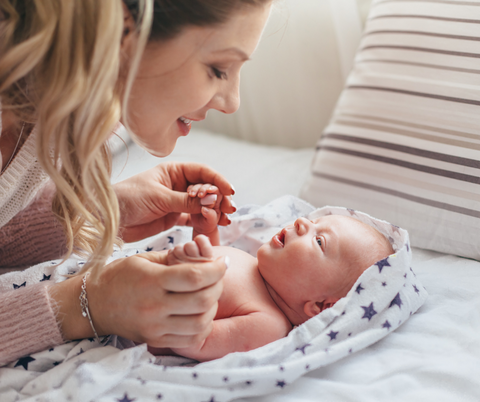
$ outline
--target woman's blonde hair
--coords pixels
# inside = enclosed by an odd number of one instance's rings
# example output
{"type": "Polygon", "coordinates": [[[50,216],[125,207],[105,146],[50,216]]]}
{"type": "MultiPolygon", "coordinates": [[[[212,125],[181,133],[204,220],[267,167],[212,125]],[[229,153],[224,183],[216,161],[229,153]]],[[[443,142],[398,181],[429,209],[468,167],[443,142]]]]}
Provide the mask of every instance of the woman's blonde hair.
{"type": "Polygon", "coordinates": [[[121,96],[127,96],[150,29],[150,19],[153,0],[143,0],[141,8],[147,18],[138,18],[139,40],[126,81],[119,80],[124,14],[120,0],[0,0],[0,93],[3,110],[12,110],[21,120],[36,124],[38,159],[56,185],[57,190],[52,209],[66,230],[68,256],[75,252],[89,257],[82,271],[103,266],[108,256],[112,254],[114,242],[118,243],[119,213],[118,201],[110,183],[111,159],[106,143],[121,115],[121,96]],[[125,82],[124,88],[120,87],[120,82],[125,82]]]}

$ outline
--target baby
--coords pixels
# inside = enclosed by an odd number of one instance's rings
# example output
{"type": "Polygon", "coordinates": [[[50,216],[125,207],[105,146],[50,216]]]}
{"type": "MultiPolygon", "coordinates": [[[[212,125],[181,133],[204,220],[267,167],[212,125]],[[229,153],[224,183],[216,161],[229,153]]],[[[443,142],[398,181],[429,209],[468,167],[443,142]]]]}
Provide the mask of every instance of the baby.
{"type": "MultiPolygon", "coordinates": [[[[331,306],[347,294],[361,274],[370,266],[394,252],[388,240],[374,228],[352,218],[338,215],[324,216],[313,221],[303,218],[297,219],[293,225],[286,226],[259,249],[256,258],[236,248],[219,246],[217,223],[219,216],[219,199],[215,193],[215,187],[196,185],[188,189],[190,196],[199,196],[205,206],[200,214],[191,216],[194,240],[169,251],[168,260],[169,265],[190,261],[209,260],[228,255],[230,263],[224,278],[224,289],[219,301],[212,332],[204,341],[193,347],[171,349],[174,353],[200,361],[206,361],[222,357],[228,353],[246,351],[256,348],[286,336],[294,326],[299,325],[331,306]]],[[[166,349],[148,348],[153,354],[166,354],[166,349]]]]}

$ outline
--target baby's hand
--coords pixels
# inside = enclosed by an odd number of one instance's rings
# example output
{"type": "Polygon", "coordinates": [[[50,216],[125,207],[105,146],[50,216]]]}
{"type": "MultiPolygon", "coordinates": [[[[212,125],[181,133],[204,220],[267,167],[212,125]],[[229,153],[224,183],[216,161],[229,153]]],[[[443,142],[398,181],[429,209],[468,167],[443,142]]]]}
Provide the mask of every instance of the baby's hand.
{"type": "Polygon", "coordinates": [[[167,257],[167,265],[174,265],[189,262],[196,262],[211,261],[213,258],[213,248],[208,237],[199,234],[193,241],[180,245],[175,246],[174,248],[169,250],[167,257]]]}
{"type": "Polygon", "coordinates": [[[203,206],[200,214],[191,214],[191,218],[190,222],[193,227],[194,237],[200,234],[208,236],[214,245],[217,245],[218,239],[218,228],[219,221],[222,215],[220,209],[220,205],[222,201],[223,197],[220,193],[218,188],[209,184],[196,184],[188,187],[187,192],[190,197],[199,197],[203,206]]]}

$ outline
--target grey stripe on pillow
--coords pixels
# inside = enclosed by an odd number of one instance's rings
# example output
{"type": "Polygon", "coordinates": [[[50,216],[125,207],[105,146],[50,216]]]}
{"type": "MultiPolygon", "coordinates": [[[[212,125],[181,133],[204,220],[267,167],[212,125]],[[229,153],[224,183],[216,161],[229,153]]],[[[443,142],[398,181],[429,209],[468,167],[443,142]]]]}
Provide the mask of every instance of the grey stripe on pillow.
{"type": "Polygon", "coordinates": [[[355,65],[329,125],[320,139],[312,166],[312,174],[301,195],[316,206],[339,205],[360,210],[389,221],[410,231],[413,245],[472,258],[480,259],[480,63],[480,1],[390,0],[374,0],[355,65]]]}

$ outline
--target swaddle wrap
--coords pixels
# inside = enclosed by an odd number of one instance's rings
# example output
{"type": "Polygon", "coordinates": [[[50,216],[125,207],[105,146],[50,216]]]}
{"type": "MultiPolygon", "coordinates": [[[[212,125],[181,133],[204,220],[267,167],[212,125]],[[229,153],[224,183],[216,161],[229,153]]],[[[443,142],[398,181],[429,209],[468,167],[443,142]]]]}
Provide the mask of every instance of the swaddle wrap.
{"type": "MultiPolygon", "coordinates": [[[[232,218],[232,226],[221,230],[222,243],[241,248],[253,254],[263,242],[268,240],[282,227],[305,215],[311,219],[330,214],[350,216],[374,227],[387,237],[395,250],[394,254],[370,267],[360,276],[348,294],[334,305],[291,331],[288,336],[257,349],[247,352],[230,354],[220,359],[195,365],[194,361],[179,357],[155,357],[148,353],[145,345],[135,346],[131,342],[113,336],[107,339],[105,347],[92,340],[69,343],[19,360],[0,370],[0,393],[2,401],[27,400],[36,401],[38,396],[53,401],[81,401],[90,400],[111,402],[141,400],[219,402],[244,397],[268,394],[283,389],[307,372],[329,364],[371,345],[390,333],[407,320],[425,301],[427,294],[411,269],[411,252],[407,232],[395,226],[362,213],[343,208],[327,207],[317,210],[303,201],[287,195],[263,207],[249,206],[241,208],[232,218]]],[[[191,230],[175,228],[139,249],[116,252],[113,259],[149,250],[161,250],[190,239],[191,230]]],[[[82,260],[72,259],[54,270],[53,264],[42,264],[28,270],[28,278],[42,279],[42,275],[52,275],[51,280],[61,280],[61,272],[71,272],[80,267],[82,260]]],[[[21,273],[13,273],[0,277],[0,289],[22,280],[21,273]]]]}

